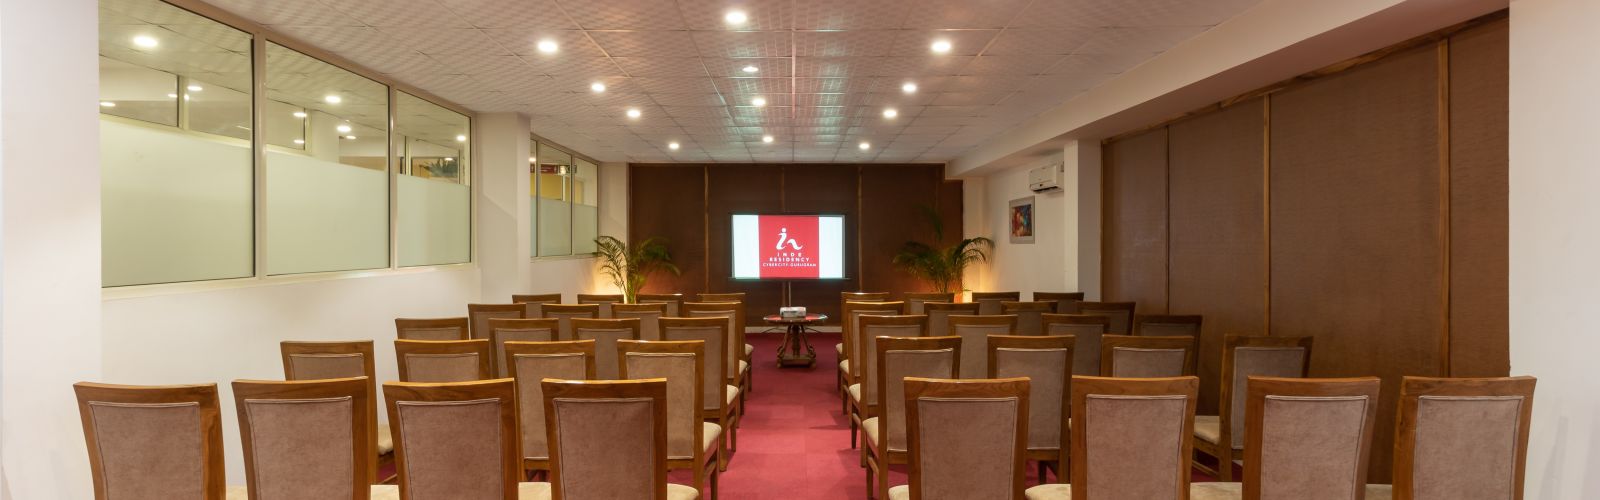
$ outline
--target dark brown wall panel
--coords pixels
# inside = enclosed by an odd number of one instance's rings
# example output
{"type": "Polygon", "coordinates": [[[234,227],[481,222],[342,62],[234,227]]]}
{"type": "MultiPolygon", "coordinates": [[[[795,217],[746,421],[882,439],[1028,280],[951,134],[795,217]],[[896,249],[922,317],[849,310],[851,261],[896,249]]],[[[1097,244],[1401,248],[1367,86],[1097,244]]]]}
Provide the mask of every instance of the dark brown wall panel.
{"type": "Polygon", "coordinates": [[[770,213],[783,211],[781,167],[756,165],[708,165],[706,169],[709,198],[707,202],[709,221],[707,228],[709,251],[706,265],[709,270],[709,292],[744,292],[748,323],[757,324],[760,316],[775,312],[782,304],[782,283],[769,281],[733,280],[731,261],[731,214],[736,213],[770,213]]]}
{"type": "Polygon", "coordinates": [[[705,291],[706,272],[704,170],[699,164],[678,166],[631,166],[629,170],[629,241],[638,241],[652,237],[667,239],[676,264],[682,272],[678,277],[664,272],[652,275],[646,284],[645,291],[652,293],[684,293],[688,295],[705,291]]]}
{"type": "Polygon", "coordinates": [[[1509,373],[1508,272],[1508,22],[1503,20],[1456,35],[1450,39],[1449,68],[1450,98],[1450,375],[1460,377],[1505,376],[1509,373]]]}
{"type": "Polygon", "coordinates": [[[1258,99],[1172,124],[1169,128],[1170,167],[1170,311],[1176,314],[1204,314],[1198,370],[1202,380],[1199,410],[1204,414],[1215,414],[1220,391],[1220,361],[1224,334],[1264,334],[1266,282],[1264,227],[1264,99],[1258,99]]]}
{"type": "MultiPolygon", "coordinates": [[[[857,209],[858,167],[854,165],[797,164],[782,166],[784,204],[789,211],[800,213],[838,213],[846,215],[846,234],[857,234],[859,226],[857,209]]],[[[829,316],[831,324],[837,324],[839,316],[839,292],[859,291],[861,274],[858,267],[857,246],[847,242],[845,254],[845,274],[851,279],[840,281],[794,282],[791,288],[792,302],[829,316]]]]}
{"type": "MultiPolygon", "coordinates": [[[[933,232],[926,214],[929,209],[937,211],[943,179],[943,166],[920,165],[862,168],[860,181],[861,203],[861,280],[863,288],[869,291],[886,291],[896,295],[906,292],[930,290],[929,284],[893,266],[892,257],[909,241],[933,242],[933,232]]],[[[945,228],[947,236],[951,230],[960,235],[960,225],[945,228]]]]}
{"type": "MultiPolygon", "coordinates": [[[[1398,382],[1403,375],[1441,375],[1442,293],[1439,58],[1435,46],[1406,51],[1361,67],[1284,90],[1271,96],[1271,178],[1270,182],[1271,326],[1273,335],[1314,335],[1313,377],[1378,375],[1385,379],[1377,429],[1393,429],[1398,382]]],[[[1393,434],[1377,431],[1372,452],[1372,482],[1388,482],[1393,434]]]]}
{"type": "Polygon", "coordinates": [[[1117,222],[1105,225],[1103,238],[1104,294],[1108,301],[1138,301],[1137,312],[1145,314],[1158,314],[1167,312],[1167,140],[1166,128],[1163,127],[1114,141],[1105,147],[1106,161],[1104,179],[1104,219],[1117,222]]]}

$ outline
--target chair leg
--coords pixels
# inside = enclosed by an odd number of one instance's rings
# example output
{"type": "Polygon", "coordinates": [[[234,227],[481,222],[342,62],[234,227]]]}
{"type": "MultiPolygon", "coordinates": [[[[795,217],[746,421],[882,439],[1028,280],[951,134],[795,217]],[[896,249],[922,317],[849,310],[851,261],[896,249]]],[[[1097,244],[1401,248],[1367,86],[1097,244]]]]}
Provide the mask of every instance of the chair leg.
{"type": "Polygon", "coordinates": [[[711,500],[718,500],[720,492],[719,482],[720,472],[716,467],[712,467],[710,475],[710,486],[711,492],[710,496],[711,500]]]}
{"type": "Polygon", "coordinates": [[[1232,482],[1233,451],[1230,446],[1218,446],[1223,449],[1218,453],[1216,470],[1218,474],[1218,479],[1223,482],[1232,482]]]}
{"type": "Polygon", "coordinates": [[[721,437],[719,446],[720,450],[718,455],[717,468],[720,471],[726,471],[728,463],[731,457],[731,452],[729,448],[729,439],[734,431],[729,425],[730,423],[727,417],[726,412],[718,418],[718,424],[724,428],[724,435],[721,437]]]}
{"type": "Polygon", "coordinates": [[[1038,485],[1042,485],[1048,483],[1046,462],[1042,460],[1037,462],[1038,485]]]}
{"type": "Polygon", "coordinates": [[[876,498],[886,500],[889,498],[888,493],[889,486],[888,481],[890,466],[886,461],[882,465],[877,478],[876,498]]]}
{"type": "Polygon", "coordinates": [[[869,500],[874,497],[875,469],[877,464],[869,458],[864,456],[864,464],[866,468],[866,483],[867,497],[869,500]]]}

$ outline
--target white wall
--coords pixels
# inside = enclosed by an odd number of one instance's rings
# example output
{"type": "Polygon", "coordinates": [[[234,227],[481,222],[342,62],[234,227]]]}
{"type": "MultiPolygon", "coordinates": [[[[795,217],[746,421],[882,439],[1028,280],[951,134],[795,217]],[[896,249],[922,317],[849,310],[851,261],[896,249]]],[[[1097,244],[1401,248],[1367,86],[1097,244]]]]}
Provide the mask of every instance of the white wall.
{"type": "Polygon", "coordinates": [[[524,293],[533,279],[529,263],[531,230],[530,202],[527,195],[530,177],[527,159],[530,155],[530,130],[528,118],[514,113],[489,113],[479,115],[475,123],[478,161],[474,188],[479,194],[477,212],[478,262],[484,273],[481,294],[484,300],[492,302],[508,302],[513,294],[524,293]]]}
{"type": "Polygon", "coordinates": [[[975,291],[1068,292],[1082,291],[1098,299],[1099,261],[1099,141],[1072,141],[1058,154],[1019,166],[1001,169],[983,176],[964,178],[964,230],[966,237],[985,236],[995,240],[995,249],[990,263],[969,271],[967,288],[975,291]],[[1011,244],[1009,234],[1009,201],[1032,195],[1035,201],[1035,242],[1011,244]],[[1058,192],[1034,193],[1028,188],[1029,170],[1060,161],[1062,165],[1058,192]]]}
{"type": "Polygon", "coordinates": [[[1600,337],[1590,316],[1600,301],[1600,228],[1595,219],[1600,213],[1600,199],[1594,192],[1600,185],[1600,150],[1595,150],[1595,117],[1600,115],[1600,62],[1594,50],[1600,45],[1600,2],[1589,0],[1518,0],[1511,2],[1510,71],[1510,283],[1511,373],[1538,376],[1528,462],[1526,498],[1538,500],[1600,498],[1600,391],[1600,378],[1595,377],[1595,353],[1600,350],[1600,337]]]}

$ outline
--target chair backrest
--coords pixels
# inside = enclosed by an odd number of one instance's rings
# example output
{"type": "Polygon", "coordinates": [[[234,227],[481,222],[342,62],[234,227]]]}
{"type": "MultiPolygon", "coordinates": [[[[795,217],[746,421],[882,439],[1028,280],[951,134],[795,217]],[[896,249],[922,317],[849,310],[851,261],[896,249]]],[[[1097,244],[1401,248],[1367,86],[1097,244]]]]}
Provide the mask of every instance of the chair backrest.
{"type": "MultiPolygon", "coordinates": [[[[904,314],[905,303],[900,301],[849,301],[844,304],[843,313],[845,317],[844,322],[850,332],[842,338],[845,342],[846,359],[856,359],[856,352],[864,353],[862,357],[869,355],[871,351],[863,351],[860,318],[867,315],[890,316],[904,314]]],[[[864,369],[865,364],[852,362],[850,368],[852,377],[859,380],[866,376],[864,369]]]]}
{"type": "Polygon", "coordinates": [[[613,318],[622,319],[634,318],[640,320],[640,340],[660,340],[659,331],[659,318],[667,316],[666,311],[667,304],[662,303],[651,303],[647,304],[611,304],[613,318]]]}
{"type": "MultiPolygon", "coordinates": [[[[857,322],[861,333],[858,337],[857,352],[876,353],[876,338],[881,337],[921,337],[927,334],[927,317],[923,315],[862,315],[857,322]]],[[[878,403],[875,364],[875,356],[863,356],[859,358],[861,366],[861,373],[865,376],[865,380],[860,381],[862,402],[869,408],[863,409],[871,415],[870,409],[878,403]]]]}
{"type": "Polygon", "coordinates": [[[518,410],[520,446],[525,466],[536,465],[549,460],[549,456],[541,381],[545,379],[574,380],[591,380],[595,378],[595,341],[581,340],[576,341],[528,342],[516,341],[506,343],[503,363],[509,367],[509,375],[515,380],[518,410]]]}
{"type": "Polygon", "coordinates": [[[641,293],[636,296],[636,303],[641,304],[664,304],[666,309],[663,315],[666,317],[677,317],[681,315],[681,305],[684,301],[683,294],[679,293],[665,294],[647,294],[641,293]]]}
{"type": "Polygon", "coordinates": [[[1184,335],[1197,336],[1201,334],[1203,315],[1134,315],[1131,329],[1132,335],[1147,336],[1180,336],[1184,335]]]}
{"type": "Polygon", "coordinates": [[[1003,314],[1017,316],[1017,322],[1014,333],[1018,335],[1025,335],[1030,336],[1043,334],[1043,326],[1042,315],[1053,313],[1056,304],[1052,302],[1026,302],[1004,301],[1001,304],[1003,314]]]}
{"type": "Polygon", "coordinates": [[[949,336],[944,337],[895,338],[887,337],[877,339],[877,374],[876,381],[881,405],[877,414],[878,436],[883,442],[879,443],[878,449],[893,452],[907,451],[904,386],[903,380],[908,377],[955,379],[960,362],[962,338],[949,336]]]}
{"type": "Polygon", "coordinates": [[[277,500],[312,498],[363,500],[370,498],[370,486],[376,478],[375,425],[368,417],[376,396],[367,377],[304,381],[265,381],[239,380],[232,383],[244,458],[248,499],[277,500]]]}
{"type": "Polygon", "coordinates": [[[953,315],[966,315],[973,316],[978,315],[979,304],[973,303],[960,303],[928,302],[923,305],[925,313],[929,316],[929,336],[947,336],[951,335],[948,318],[953,315]]]}
{"type": "Polygon", "coordinates": [[[218,394],[215,384],[167,386],[134,386],[81,382],[74,385],[91,468],[96,500],[179,498],[223,500],[225,496],[224,460],[218,394]]]}
{"type": "Polygon", "coordinates": [[[543,306],[547,304],[560,304],[563,296],[559,293],[551,293],[549,294],[518,294],[512,296],[512,302],[523,304],[525,308],[524,318],[543,318],[543,306]]]}
{"type": "Polygon", "coordinates": [[[497,377],[509,377],[511,372],[507,363],[505,347],[508,342],[551,342],[561,340],[558,334],[559,321],[551,318],[536,318],[532,319],[491,319],[488,323],[490,340],[494,347],[494,354],[497,377]]]}
{"type": "Polygon", "coordinates": [[[493,379],[493,350],[489,340],[476,339],[460,341],[419,341],[395,340],[396,358],[400,381],[419,383],[449,383],[493,379]]]}
{"type": "Polygon", "coordinates": [[[466,340],[470,338],[470,320],[466,317],[454,318],[432,318],[428,319],[400,318],[395,319],[397,339],[408,340],[466,340]]]}
{"type": "MultiPolygon", "coordinates": [[[[372,395],[367,400],[368,427],[370,435],[367,440],[372,445],[371,454],[377,457],[377,388],[375,374],[374,344],[369,340],[356,341],[282,341],[280,345],[284,368],[284,379],[289,381],[335,379],[364,377],[372,395]]],[[[376,483],[376,462],[372,461],[373,484],[376,483]]],[[[462,333],[466,331],[463,318],[462,333]]]]}
{"type": "Polygon", "coordinates": [[[986,378],[988,373],[987,339],[988,335],[1014,335],[1017,317],[1013,315],[994,315],[982,316],[952,315],[947,318],[949,335],[962,338],[962,351],[960,370],[960,377],[971,379],[986,378]]]}
{"type": "Polygon", "coordinates": [[[1021,292],[971,292],[971,302],[979,304],[979,315],[996,315],[1004,313],[1002,303],[1008,301],[1020,301],[1021,292]]]}
{"type": "Polygon", "coordinates": [[[470,321],[470,331],[472,339],[489,339],[488,320],[493,319],[523,319],[526,311],[526,306],[522,304],[468,304],[468,317],[470,321]]]}
{"type": "Polygon", "coordinates": [[[722,409],[727,397],[727,381],[730,376],[731,368],[728,363],[729,337],[727,333],[728,323],[724,318],[663,318],[661,322],[663,339],[667,341],[700,341],[704,343],[703,355],[699,357],[701,363],[702,383],[702,410],[722,409]]]}
{"type": "Polygon", "coordinates": [[[576,302],[579,304],[594,304],[599,306],[598,315],[599,319],[613,318],[611,306],[614,304],[623,303],[625,299],[623,294],[576,294],[576,302]]]}
{"type": "Polygon", "coordinates": [[[441,384],[394,382],[385,383],[383,389],[394,441],[396,462],[401,497],[410,499],[463,498],[517,500],[519,480],[522,476],[522,459],[519,455],[516,413],[516,389],[512,379],[491,380],[441,384]]]}
{"type": "Polygon", "coordinates": [[[599,319],[600,304],[548,304],[543,307],[544,318],[558,319],[558,334],[560,340],[572,340],[573,336],[571,323],[572,319],[599,319]]]}
{"type": "Polygon", "coordinates": [[[738,362],[743,359],[743,346],[745,341],[741,319],[743,315],[744,304],[740,302],[687,302],[682,305],[683,317],[694,318],[724,318],[726,326],[724,331],[728,337],[725,341],[726,347],[723,351],[724,363],[729,367],[726,377],[730,380],[737,375],[738,362]]]}
{"type": "Polygon", "coordinates": [[[1102,359],[1101,376],[1131,378],[1163,378],[1195,375],[1198,337],[1141,337],[1122,335],[1104,335],[1102,339],[1102,359]]]}
{"type": "Polygon", "coordinates": [[[1523,496],[1527,447],[1536,379],[1526,376],[1495,378],[1441,378],[1405,377],[1401,383],[1394,455],[1394,498],[1401,500],[1458,498],[1522,500],[1523,496]]]}
{"type": "Polygon", "coordinates": [[[1032,450],[1056,450],[1064,456],[1068,451],[1059,448],[1067,428],[1068,403],[1073,364],[1074,336],[996,336],[987,337],[987,356],[989,360],[988,379],[1023,377],[1030,378],[1027,449],[1032,450]]]}
{"type": "Polygon", "coordinates": [[[572,319],[575,340],[592,340],[596,342],[596,377],[602,380],[613,380],[618,378],[617,341],[622,340],[640,340],[641,321],[635,317],[626,319],[572,319]]]}
{"type": "Polygon", "coordinates": [[[1100,315],[1065,314],[1048,314],[1042,316],[1043,334],[1048,336],[1069,335],[1075,337],[1074,360],[1074,375],[1099,375],[1101,365],[1101,341],[1109,326],[1110,318],[1100,315]]]}
{"type": "Polygon", "coordinates": [[[1072,500],[1084,500],[1107,497],[1152,500],[1187,500],[1189,492],[1193,421],[1199,380],[1192,376],[1172,378],[1132,379],[1075,376],[1071,383],[1072,397],[1071,406],[1072,422],[1069,441],[1063,446],[1070,446],[1070,479],[1072,500]]]}
{"type": "Polygon", "coordinates": [[[544,381],[546,411],[549,416],[549,439],[552,451],[551,486],[554,500],[604,500],[625,498],[663,500],[667,499],[667,387],[664,379],[617,381],[544,381]]]}
{"type": "Polygon", "coordinates": [[[909,457],[909,488],[911,498],[934,498],[1020,500],[1024,499],[1025,453],[1029,433],[1030,381],[1026,378],[955,380],[909,378],[904,381],[909,457]]]}
{"type": "MultiPolygon", "coordinates": [[[[743,292],[733,292],[731,293],[703,293],[697,294],[699,299],[698,302],[705,303],[731,302],[740,304],[737,311],[735,328],[741,331],[747,325],[746,320],[746,294],[743,292]]],[[[741,332],[741,342],[743,341],[741,332]]]]}
{"type": "Polygon", "coordinates": [[[1248,378],[1256,376],[1282,378],[1304,378],[1308,376],[1313,342],[1312,337],[1259,336],[1226,335],[1224,339],[1224,346],[1221,363],[1221,385],[1219,401],[1220,436],[1219,443],[1230,443],[1234,449],[1243,449],[1245,442],[1246,393],[1248,378]]]}
{"type": "Polygon", "coordinates": [[[926,314],[924,304],[931,302],[942,302],[947,303],[954,302],[955,293],[946,293],[932,292],[926,293],[910,292],[902,295],[902,299],[906,304],[906,314],[926,314]]]}
{"type": "Polygon", "coordinates": [[[1252,377],[1249,381],[1247,430],[1243,498],[1253,500],[1288,498],[1311,500],[1346,500],[1363,498],[1381,381],[1376,377],[1320,379],[1252,377]]]}
{"type": "Polygon", "coordinates": [[[841,333],[845,339],[850,338],[849,325],[847,313],[846,303],[854,301],[861,302],[875,302],[888,301],[890,296],[889,292],[840,292],[840,306],[838,318],[841,326],[841,333]]]}
{"type": "Polygon", "coordinates": [[[704,428],[701,409],[704,405],[703,367],[699,360],[704,354],[705,343],[701,341],[620,341],[617,346],[622,378],[627,379],[662,379],[666,380],[667,438],[666,448],[669,459],[687,460],[698,465],[705,450],[702,445],[704,428]]]}
{"type": "Polygon", "coordinates": [[[1109,323],[1107,334],[1128,335],[1131,331],[1132,320],[1136,306],[1136,302],[1100,302],[1082,301],[1078,304],[1079,314],[1107,316],[1109,323]]]}
{"type": "Polygon", "coordinates": [[[1085,297],[1084,292],[1033,292],[1032,297],[1033,301],[1048,302],[1055,302],[1056,306],[1052,312],[1056,314],[1079,314],[1079,303],[1083,301],[1085,297]]]}

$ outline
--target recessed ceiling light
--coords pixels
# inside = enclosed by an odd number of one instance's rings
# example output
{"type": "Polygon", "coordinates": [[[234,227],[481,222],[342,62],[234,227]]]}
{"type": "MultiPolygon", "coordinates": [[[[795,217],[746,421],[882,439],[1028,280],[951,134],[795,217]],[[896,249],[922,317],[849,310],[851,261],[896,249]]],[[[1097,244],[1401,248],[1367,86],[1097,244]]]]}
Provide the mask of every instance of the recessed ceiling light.
{"type": "Polygon", "coordinates": [[[599,82],[595,82],[590,85],[590,90],[596,93],[603,93],[606,89],[606,84],[599,82]]]}
{"type": "Polygon", "coordinates": [[[952,48],[951,42],[947,40],[939,40],[932,43],[931,50],[936,53],[941,53],[941,54],[950,52],[952,48]]]}
{"type": "Polygon", "coordinates": [[[864,141],[858,144],[858,148],[862,150],[868,150],[871,146],[869,142],[864,141]]]}
{"type": "Polygon", "coordinates": [[[445,156],[444,161],[453,161],[456,159],[453,157],[446,157],[445,156]]]}
{"type": "Polygon", "coordinates": [[[192,84],[185,87],[190,91],[196,92],[204,90],[203,86],[192,84]]]}
{"type": "Polygon", "coordinates": [[[559,50],[559,46],[555,41],[546,39],[547,40],[541,40],[537,42],[536,47],[539,52],[549,54],[555,53],[559,50]]]}
{"type": "Polygon", "coordinates": [[[536,157],[531,156],[528,158],[528,162],[531,163],[536,163],[536,157]]]}
{"type": "Polygon", "coordinates": [[[673,150],[677,150],[681,147],[679,143],[677,142],[670,142],[668,145],[669,149],[673,150]]]}
{"type": "Polygon", "coordinates": [[[759,68],[753,65],[748,65],[744,67],[743,66],[742,71],[746,73],[755,73],[759,71],[759,68]]]}
{"type": "Polygon", "coordinates": [[[457,135],[454,139],[458,142],[465,142],[468,138],[464,135],[457,135]]]}
{"type": "Polygon", "coordinates": [[[132,38],[132,43],[137,46],[143,48],[156,48],[159,44],[159,40],[151,36],[145,35],[140,35],[132,38]]]}
{"type": "Polygon", "coordinates": [[[107,101],[100,101],[99,105],[102,107],[110,108],[111,107],[115,107],[116,103],[115,102],[107,101]]]}
{"type": "Polygon", "coordinates": [[[888,119],[896,118],[898,115],[897,109],[889,108],[884,110],[882,114],[884,118],[890,118],[888,119]]]}
{"type": "Polygon", "coordinates": [[[167,94],[168,99],[169,98],[175,98],[179,97],[178,94],[174,93],[171,93],[167,94]]]}
{"type": "Polygon", "coordinates": [[[338,95],[334,94],[329,94],[331,95],[326,95],[323,99],[325,103],[332,104],[338,104],[342,102],[342,98],[338,95]]]}
{"type": "Polygon", "coordinates": [[[762,139],[763,144],[764,143],[770,143],[774,142],[775,138],[771,135],[765,135],[762,139]]]}
{"type": "Polygon", "coordinates": [[[748,16],[744,11],[734,10],[726,13],[724,17],[725,22],[732,24],[742,24],[748,22],[748,16]]]}
{"type": "Polygon", "coordinates": [[[626,115],[630,118],[638,118],[643,114],[640,110],[636,108],[630,108],[626,111],[626,115]]]}
{"type": "Polygon", "coordinates": [[[343,137],[346,139],[351,140],[353,140],[357,138],[357,137],[353,135],[347,135],[343,137]]]}
{"type": "Polygon", "coordinates": [[[349,125],[341,124],[336,127],[336,130],[341,133],[349,133],[353,129],[349,125]]]}
{"type": "Polygon", "coordinates": [[[191,98],[189,94],[185,93],[182,97],[184,101],[189,101],[191,98]]]}
{"type": "Polygon", "coordinates": [[[305,140],[303,139],[294,139],[293,142],[294,144],[301,145],[305,144],[305,140]]]}
{"type": "Polygon", "coordinates": [[[305,112],[301,111],[297,111],[292,114],[296,118],[304,119],[308,116],[305,112]]]}
{"type": "Polygon", "coordinates": [[[917,92],[918,88],[917,84],[912,82],[905,82],[901,87],[902,91],[907,94],[913,94],[917,92]]]}
{"type": "Polygon", "coordinates": [[[758,107],[765,106],[768,102],[762,97],[757,97],[752,99],[751,104],[758,107]]]}

